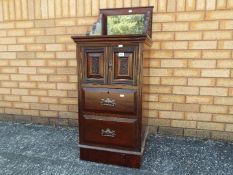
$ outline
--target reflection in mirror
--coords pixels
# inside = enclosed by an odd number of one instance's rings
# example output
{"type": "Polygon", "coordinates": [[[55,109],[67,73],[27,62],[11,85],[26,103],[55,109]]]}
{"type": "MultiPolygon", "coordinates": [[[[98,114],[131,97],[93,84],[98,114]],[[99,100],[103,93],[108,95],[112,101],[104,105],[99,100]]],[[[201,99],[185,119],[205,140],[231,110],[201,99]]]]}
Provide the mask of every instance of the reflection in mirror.
{"type": "Polygon", "coordinates": [[[107,34],[109,35],[113,35],[132,34],[143,34],[144,32],[144,14],[136,14],[132,15],[123,15],[107,16],[107,34]]]}
{"type": "Polygon", "coordinates": [[[93,25],[92,30],[88,33],[86,34],[89,35],[101,35],[102,33],[102,14],[101,14],[97,22],[93,25]]]}

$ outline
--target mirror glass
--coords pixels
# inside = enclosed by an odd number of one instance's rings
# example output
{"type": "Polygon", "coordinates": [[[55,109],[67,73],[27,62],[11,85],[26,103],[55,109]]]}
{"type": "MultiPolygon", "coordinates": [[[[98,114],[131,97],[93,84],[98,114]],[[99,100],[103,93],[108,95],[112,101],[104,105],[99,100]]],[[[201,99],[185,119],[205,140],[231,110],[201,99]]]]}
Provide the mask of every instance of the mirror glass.
{"type": "Polygon", "coordinates": [[[132,34],[143,34],[144,32],[144,20],[145,22],[144,14],[134,14],[132,15],[121,15],[107,16],[107,35],[115,35],[132,34]]]}

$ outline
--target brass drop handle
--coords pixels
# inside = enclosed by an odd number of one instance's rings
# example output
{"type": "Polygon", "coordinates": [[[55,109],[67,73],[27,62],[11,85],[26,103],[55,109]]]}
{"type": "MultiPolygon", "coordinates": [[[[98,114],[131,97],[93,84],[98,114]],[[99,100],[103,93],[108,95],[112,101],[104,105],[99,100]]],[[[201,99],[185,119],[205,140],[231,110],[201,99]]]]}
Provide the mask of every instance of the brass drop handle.
{"type": "Polygon", "coordinates": [[[101,136],[106,137],[110,137],[114,138],[116,135],[116,131],[114,130],[112,130],[109,128],[105,129],[101,129],[101,136]]]}
{"type": "Polygon", "coordinates": [[[106,98],[107,99],[102,98],[100,101],[100,104],[103,106],[115,107],[116,105],[116,101],[114,99],[106,98]]]}

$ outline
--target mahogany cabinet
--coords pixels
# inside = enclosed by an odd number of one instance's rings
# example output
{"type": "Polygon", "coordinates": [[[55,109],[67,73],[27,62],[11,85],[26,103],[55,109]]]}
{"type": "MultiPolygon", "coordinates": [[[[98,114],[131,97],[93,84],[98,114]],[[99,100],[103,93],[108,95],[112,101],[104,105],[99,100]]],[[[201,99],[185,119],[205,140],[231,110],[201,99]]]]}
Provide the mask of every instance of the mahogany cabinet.
{"type": "MultiPolygon", "coordinates": [[[[151,41],[149,33],[120,35],[108,35],[103,33],[100,35],[78,36],[72,36],[72,39],[76,42],[77,46],[78,78],[79,122],[79,136],[80,158],[86,160],[138,168],[140,165],[141,159],[144,149],[146,137],[148,131],[147,126],[147,121],[143,118],[142,111],[142,89],[143,67],[143,49],[151,45],[151,41]]],[[[144,13],[152,10],[152,7],[136,8],[136,12],[144,13]]],[[[129,11],[129,8],[120,9],[121,12],[129,11]]],[[[109,12],[107,8],[101,12],[109,12]]]]}

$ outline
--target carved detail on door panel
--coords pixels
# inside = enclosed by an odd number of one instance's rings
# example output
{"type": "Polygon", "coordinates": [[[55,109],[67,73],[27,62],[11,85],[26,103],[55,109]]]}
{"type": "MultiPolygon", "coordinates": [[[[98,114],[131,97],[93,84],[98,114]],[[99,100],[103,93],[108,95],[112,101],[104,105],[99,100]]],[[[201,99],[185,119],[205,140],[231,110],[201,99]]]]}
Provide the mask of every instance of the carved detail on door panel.
{"type": "Polygon", "coordinates": [[[99,61],[100,61],[99,58],[100,57],[92,57],[92,65],[91,66],[92,74],[95,74],[99,75],[99,73],[100,65],[98,64],[100,64],[99,61]]]}
{"type": "Polygon", "coordinates": [[[119,59],[120,65],[119,63],[120,67],[119,65],[120,69],[119,70],[119,75],[124,76],[125,75],[129,75],[129,69],[128,58],[124,57],[123,57],[119,59]]]}

